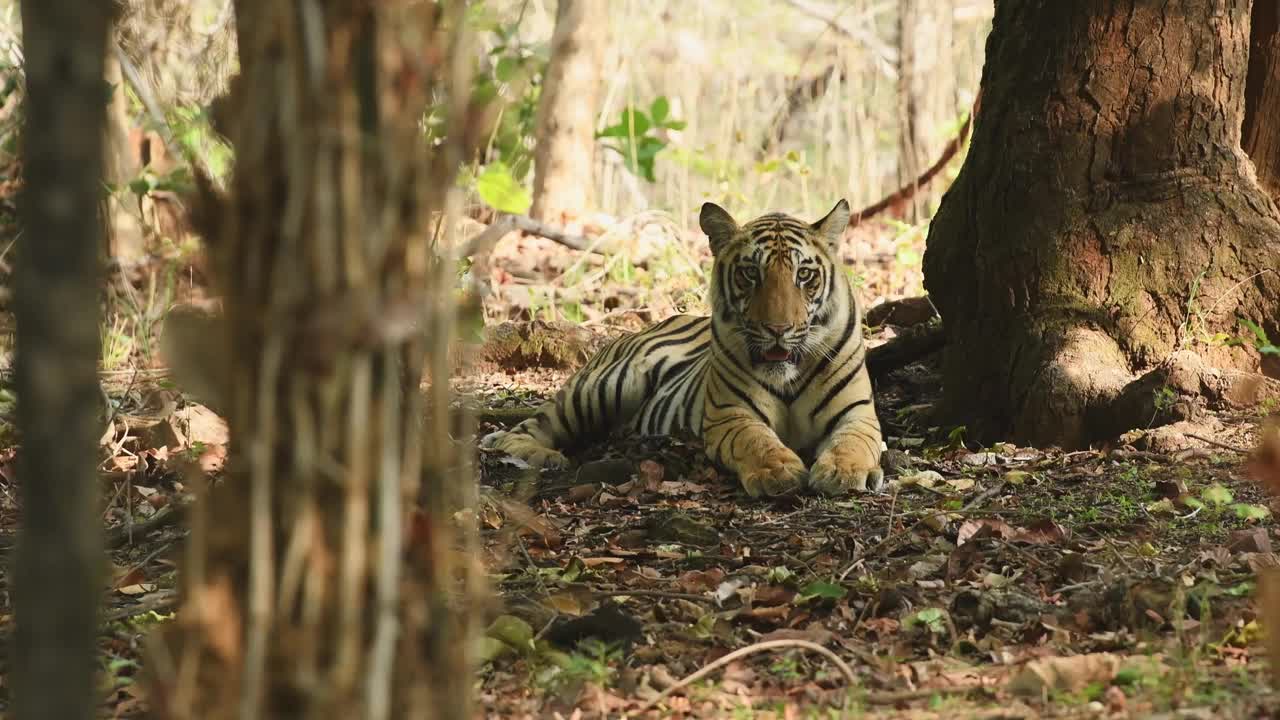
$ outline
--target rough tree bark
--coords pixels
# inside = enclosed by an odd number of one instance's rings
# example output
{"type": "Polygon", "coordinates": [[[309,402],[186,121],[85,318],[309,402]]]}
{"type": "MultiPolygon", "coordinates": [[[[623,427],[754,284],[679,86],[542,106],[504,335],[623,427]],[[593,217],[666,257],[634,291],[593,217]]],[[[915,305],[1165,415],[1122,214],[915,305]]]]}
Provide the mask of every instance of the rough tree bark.
{"type": "Polygon", "coordinates": [[[1243,130],[1243,146],[1255,164],[1258,181],[1274,200],[1280,201],[1280,121],[1280,55],[1280,0],[1255,0],[1252,16],[1249,62],[1245,93],[1245,110],[1243,130]]]}
{"type": "Polygon", "coordinates": [[[531,214],[535,219],[562,224],[566,214],[575,216],[592,207],[595,148],[594,132],[602,80],[603,53],[607,41],[608,3],[591,0],[559,0],[551,46],[551,56],[542,85],[537,116],[533,202],[531,214]]]}
{"type": "Polygon", "coordinates": [[[18,425],[22,438],[19,472],[22,490],[23,522],[10,589],[15,611],[11,668],[15,718],[89,718],[95,715],[96,618],[103,562],[95,467],[102,420],[97,368],[100,349],[98,295],[102,234],[100,206],[107,93],[104,77],[105,44],[112,15],[112,3],[85,4],[71,0],[27,0],[21,6],[26,66],[25,122],[22,133],[25,184],[20,199],[23,227],[14,279],[17,346],[18,425]]]}
{"type": "Polygon", "coordinates": [[[312,718],[469,717],[476,575],[456,541],[474,542],[474,534],[454,521],[451,510],[474,503],[470,456],[447,436],[448,385],[438,382],[425,406],[417,385],[428,357],[433,378],[447,377],[447,345],[453,325],[451,288],[456,264],[436,257],[436,227],[458,167],[486,135],[488,119],[468,107],[470,56],[463,2],[242,0],[236,7],[241,70],[214,118],[237,152],[227,196],[204,183],[192,217],[207,241],[225,313],[203,327],[225,350],[173,363],[180,382],[197,375],[228,418],[234,450],[225,478],[195,509],[178,621],[166,629],[150,661],[160,716],[202,718],[312,718]],[[429,148],[420,131],[421,119],[432,102],[444,102],[448,141],[429,148]]]}
{"type": "Polygon", "coordinates": [[[1213,334],[1240,335],[1237,317],[1248,318],[1280,337],[1279,225],[1276,207],[1257,184],[1240,144],[1251,2],[1247,0],[1159,0],[1068,2],[1053,0],[998,0],[982,81],[983,111],[977,116],[970,154],[932,224],[924,264],[926,286],[943,317],[948,337],[944,354],[945,414],[966,422],[973,436],[1077,447],[1109,434],[1151,422],[1150,403],[1138,402],[1143,385],[1134,374],[1164,367],[1172,388],[1188,396],[1200,390],[1203,378],[1185,368],[1197,357],[1219,368],[1256,369],[1255,350],[1214,341],[1213,334]]]}

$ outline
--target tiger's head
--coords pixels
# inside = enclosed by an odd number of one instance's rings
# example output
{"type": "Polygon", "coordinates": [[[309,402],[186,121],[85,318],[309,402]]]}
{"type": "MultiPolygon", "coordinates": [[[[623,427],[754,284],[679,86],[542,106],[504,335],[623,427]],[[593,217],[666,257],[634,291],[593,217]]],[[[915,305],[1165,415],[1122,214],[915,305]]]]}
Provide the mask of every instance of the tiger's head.
{"type": "Polygon", "coordinates": [[[767,214],[739,226],[724,208],[710,202],[702,206],[699,222],[708,239],[715,259],[711,284],[711,303],[716,324],[725,336],[720,339],[728,347],[742,350],[757,372],[779,383],[795,378],[803,362],[829,351],[833,335],[843,330],[853,312],[849,283],[838,264],[836,247],[850,218],[849,204],[842,198],[826,216],[811,224],[781,213],[767,214]]]}

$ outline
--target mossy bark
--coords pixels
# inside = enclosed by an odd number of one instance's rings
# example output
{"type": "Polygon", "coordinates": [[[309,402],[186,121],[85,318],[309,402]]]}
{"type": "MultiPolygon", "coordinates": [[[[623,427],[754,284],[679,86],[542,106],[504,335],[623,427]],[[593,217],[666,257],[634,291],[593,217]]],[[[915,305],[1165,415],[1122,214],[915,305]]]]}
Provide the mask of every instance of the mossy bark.
{"type": "Polygon", "coordinates": [[[946,415],[969,426],[971,436],[1078,447],[1097,439],[1113,422],[1113,402],[1134,378],[1189,347],[1217,366],[1253,370],[1259,359],[1250,347],[1224,345],[1221,334],[1236,335],[1240,316],[1277,333],[1276,307],[1280,306],[1280,214],[1260,188],[1241,146],[1250,10],[1249,0],[1102,0],[1065,3],[1054,0],[998,0],[982,82],[983,103],[966,163],[932,223],[924,264],[926,285],[945,322],[946,415]]]}

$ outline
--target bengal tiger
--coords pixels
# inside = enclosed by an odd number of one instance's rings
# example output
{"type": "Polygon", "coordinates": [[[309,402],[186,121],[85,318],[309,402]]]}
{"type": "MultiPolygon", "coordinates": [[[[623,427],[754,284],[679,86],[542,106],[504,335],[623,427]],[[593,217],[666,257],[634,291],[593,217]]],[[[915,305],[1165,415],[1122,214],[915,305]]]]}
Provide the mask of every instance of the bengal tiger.
{"type": "Polygon", "coordinates": [[[569,462],[561,450],[617,430],[655,436],[687,431],[701,436],[711,460],[735,474],[749,496],[776,496],[806,487],[827,495],[878,490],[884,478],[879,466],[882,438],[865,361],[861,311],[850,279],[838,263],[836,246],[848,224],[850,209],[842,198],[826,216],[811,225],[783,213],[769,213],[739,226],[727,211],[712,202],[702,205],[699,222],[714,256],[710,287],[711,317],[676,315],[646,330],[616,339],[600,351],[530,418],[509,430],[490,434],[481,443],[540,467],[564,467],[569,462]]]}

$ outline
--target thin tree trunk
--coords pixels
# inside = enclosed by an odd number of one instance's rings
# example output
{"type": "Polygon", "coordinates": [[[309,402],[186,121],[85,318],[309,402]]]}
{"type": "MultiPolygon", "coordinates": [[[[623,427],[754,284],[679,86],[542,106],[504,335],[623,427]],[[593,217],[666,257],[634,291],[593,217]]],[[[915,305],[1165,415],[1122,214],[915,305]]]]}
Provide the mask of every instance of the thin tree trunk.
{"type": "Polygon", "coordinates": [[[542,86],[537,119],[533,203],[531,214],[534,218],[560,224],[566,215],[575,216],[592,208],[596,141],[594,135],[602,78],[603,53],[607,40],[609,3],[594,0],[559,0],[551,47],[551,57],[542,86]]]}
{"type": "Polygon", "coordinates": [[[12,672],[14,718],[91,718],[97,703],[95,682],[96,621],[103,561],[95,465],[102,420],[97,365],[100,350],[98,297],[99,262],[102,239],[100,208],[106,102],[103,59],[114,4],[48,0],[26,0],[22,4],[26,86],[26,120],[22,133],[25,184],[21,198],[23,229],[14,279],[17,344],[18,424],[22,438],[19,473],[22,487],[23,523],[11,586],[15,611],[12,672]]]}
{"type": "MultiPolygon", "coordinates": [[[[954,73],[946,66],[952,53],[954,6],[952,0],[903,0],[900,6],[898,80],[899,116],[901,122],[899,184],[903,186],[914,183],[930,165],[948,140],[941,131],[961,110],[955,106],[954,73]]],[[[934,199],[934,191],[922,187],[909,195],[909,220],[917,223],[924,218],[934,199]]]]}
{"type": "MultiPolygon", "coordinates": [[[[451,283],[456,267],[432,242],[456,169],[486,135],[487,118],[468,106],[470,59],[463,3],[335,1],[310,3],[246,0],[236,5],[242,68],[218,117],[237,153],[228,197],[206,188],[194,216],[209,242],[225,314],[215,327],[226,353],[206,356],[205,383],[226,413],[235,450],[226,479],[198,506],[183,583],[184,607],[152,657],[157,697],[166,698],[162,716],[201,718],[334,718],[469,717],[476,578],[465,559],[475,538],[451,516],[458,507],[474,506],[470,456],[448,438],[448,384],[437,381],[425,408],[417,386],[427,357],[433,379],[448,377],[446,351],[453,327],[451,283]],[[420,119],[437,97],[454,99],[443,111],[450,132],[442,146],[428,147],[421,136],[420,119]]],[[[446,215],[443,237],[454,232],[446,215]]]]}
{"type": "Polygon", "coordinates": [[[1259,183],[1276,200],[1280,201],[1280,97],[1280,0],[1255,0],[1252,16],[1249,63],[1245,94],[1245,110],[1243,130],[1243,147],[1254,162],[1259,183]]]}
{"type": "Polygon", "coordinates": [[[118,189],[107,198],[107,248],[110,257],[116,260],[128,261],[140,259],[145,251],[144,237],[136,197],[126,189],[127,185],[138,176],[139,171],[130,142],[130,123],[125,80],[118,61],[113,55],[107,54],[105,79],[113,88],[107,119],[104,177],[108,183],[118,189]]]}
{"type": "Polygon", "coordinates": [[[1202,386],[1196,374],[1173,372],[1200,359],[1221,367],[1254,370],[1259,356],[1251,346],[1226,346],[1220,340],[1241,334],[1237,318],[1250,319],[1280,337],[1280,278],[1274,261],[1280,254],[1280,224],[1276,207],[1256,183],[1241,147],[1250,6],[1249,0],[1101,0],[1085,3],[1050,0],[998,0],[982,81],[983,112],[978,113],[967,161],[931,225],[924,265],[926,285],[944,320],[948,338],[943,363],[947,413],[979,439],[1004,438],[1073,447],[1152,421],[1151,402],[1135,402],[1136,374],[1168,367],[1167,380],[1179,393],[1192,394],[1202,386]]]}

